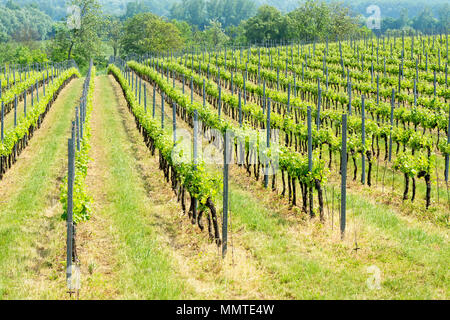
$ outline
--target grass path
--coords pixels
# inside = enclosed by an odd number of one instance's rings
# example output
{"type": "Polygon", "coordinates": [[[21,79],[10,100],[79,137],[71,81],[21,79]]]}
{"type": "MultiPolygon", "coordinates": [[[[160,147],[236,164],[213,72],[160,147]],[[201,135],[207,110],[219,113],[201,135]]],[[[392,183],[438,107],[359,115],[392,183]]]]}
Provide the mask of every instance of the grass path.
{"type": "MultiPolygon", "coordinates": [[[[93,195],[95,206],[92,220],[80,226],[80,234],[84,234],[84,238],[80,244],[80,261],[85,265],[89,263],[92,275],[87,276],[86,287],[82,291],[82,298],[113,298],[162,299],[179,298],[184,288],[182,282],[177,279],[166,252],[159,245],[156,234],[145,220],[148,216],[147,206],[151,203],[146,195],[144,186],[135,167],[132,146],[129,142],[119,112],[119,105],[108,77],[102,76],[96,78],[96,91],[92,121],[92,154],[93,160],[88,171],[89,191],[93,195]]],[[[82,277],[86,277],[85,271],[82,277]]]]}
{"type": "Polygon", "coordinates": [[[214,245],[208,241],[206,233],[200,233],[196,227],[189,224],[186,216],[182,215],[181,208],[158,166],[158,156],[152,157],[135,126],[135,122],[127,108],[120,88],[112,77],[100,76],[96,78],[96,93],[94,103],[91,164],[88,172],[88,183],[90,191],[94,198],[94,217],[88,222],[79,226],[80,244],[79,242],[80,258],[84,266],[82,272],[85,286],[82,290],[82,298],[168,299],[187,298],[260,298],[271,297],[270,290],[264,285],[268,275],[261,271],[245,250],[236,249],[240,259],[235,265],[222,262],[214,245]]]}
{"type": "Polygon", "coordinates": [[[2,204],[0,208],[0,299],[47,298],[55,297],[57,293],[58,281],[52,281],[58,277],[53,271],[59,269],[65,270],[56,254],[64,244],[58,237],[64,231],[64,224],[61,224],[60,215],[62,210],[59,201],[59,183],[65,172],[67,147],[67,139],[70,128],[70,121],[73,115],[73,108],[81,95],[82,79],[74,79],[68,85],[60,94],[43,123],[12,169],[7,172],[0,184],[0,197],[2,204]]]}

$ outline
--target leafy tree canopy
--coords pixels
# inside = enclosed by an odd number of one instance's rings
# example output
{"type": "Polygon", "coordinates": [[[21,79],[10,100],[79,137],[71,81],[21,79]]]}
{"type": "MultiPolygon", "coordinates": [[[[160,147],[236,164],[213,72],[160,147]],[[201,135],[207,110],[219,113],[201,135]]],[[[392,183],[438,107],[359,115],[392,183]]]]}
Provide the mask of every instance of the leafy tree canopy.
{"type": "Polygon", "coordinates": [[[177,50],[183,47],[183,41],[178,28],[173,24],[151,13],[141,13],[125,21],[123,37],[121,43],[126,54],[142,54],[154,51],[165,51],[171,49],[177,50]]]}
{"type": "Polygon", "coordinates": [[[233,25],[238,25],[243,20],[247,19],[253,15],[255,10],[255,3],[251,0],[181,0],[181,2],[173,5],[171,9],[171,17],[174,19],[186,21],[202,30],[206,28],[210,23],[210,21],[219,21],[224,28],[233,25]]]}
{"type": "Polygon", "coordinates": [[[13,2],[9,2],[4,6],[0,6],[0,42],[15,41],[21,42],[46,39],[47,35],[52,31],[53,21],[49,16],[35,8],[29,6],[21,8],[13,2]]]}
{"type": "Polygon", "coordinates": [[[259,8],[256,15],[244,22],[245,35],[248,41],[253,42],[277,41],[285,39],[287,30],[286,19],[279,10],[274,7],[264,5],[259,8]]]}
{"type": "Polygon", "coordinates": [[[288,14],[288,21],[289,37],[293,39],[311,40],[315,39],[322,40],[328,36],[333,40],[336,36],[341,37],[354,33],[358,27],[358,19],[352,16],[348,7],[340,3],[334,3],[327,5],[324,1],[318,0],[307,0],[300,5],[300,7],[288,14]]]}
{"type": "Polygon", "coordinates": [[[100,5],[98,0],[71,0],[69,4],[80,7],[80,25],[68,26],[67,22],[61,22],[55,25],[55,37],[51,46],[52,50],[51,55],[53,60],[63,60],[63,58],[71,60],[73,57],[79,66],[87,65],[90,59],[100,55],[103,47],[101,39],[102,35],[103,18],[100,5]]]}

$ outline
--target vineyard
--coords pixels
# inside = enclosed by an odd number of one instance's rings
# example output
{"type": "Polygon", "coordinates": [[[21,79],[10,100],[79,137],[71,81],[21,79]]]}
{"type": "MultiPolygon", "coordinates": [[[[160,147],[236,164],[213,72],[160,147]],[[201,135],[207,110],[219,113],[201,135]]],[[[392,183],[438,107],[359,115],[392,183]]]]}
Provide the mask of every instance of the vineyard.
{"type": "Polygon", "coordinates": [[[449,253],[448,236],[450,213],[450,89],[448,85],[448,35],[402,35],[303,43],[294,42],[245,46],[203,47],[110,58],[106,71],[96,67],[91,59],[86,75],[81,74],[75,62],[1,66],[0,72],[1,128],[0,167],[0,299],[367,299],[449,299],[449,253]]]}

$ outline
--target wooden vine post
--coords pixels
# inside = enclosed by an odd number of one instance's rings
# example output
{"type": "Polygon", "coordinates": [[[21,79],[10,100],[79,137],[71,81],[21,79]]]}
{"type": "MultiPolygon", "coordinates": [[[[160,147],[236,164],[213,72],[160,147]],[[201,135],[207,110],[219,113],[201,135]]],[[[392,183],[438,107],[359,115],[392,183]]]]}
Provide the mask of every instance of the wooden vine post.
{"type": "Polygon", "coordinates": [[[352,94],[351,96],[352,92],[352,85],[349,77],[348,86],[348,95],[349,99],[348,108],[348,114],[351,115],[352,113],[352,94]]]}
{"type": "Polygon", "coordinates": [[[320,129],[320,122],[321,122],[320,118],[321,106],[321,99],[322,89],[320,87],[320,79],[318,82],[318,95],[317,112],[316,119],[317,131],[321,130],[320,129]]]}
{"type": "Polygon", "coordinates": [[[1,105],[1,117],[0,115],[1,119],[1,141],[3,144],[4,138],[4,103],[2,100],[1,105]]]}
{"type": "Polygon", "coordinates": [[[222,230],[222,255],[223,259],[226,257],[228,241],[228,185],[229,171],[230,155],[231,153],[229,149],[229,136],[226,131],[224,134],[224,158],[223,181],[223,207],[222,230]]]}
{"type": "MultiPolygon", "coordinates": [[[[194,117],[193,138],[193,159],[195,169],[198,163],[198,130],[199,132],[198,123],[198,112],[196,108],[194,111],[194,117]]],[[[196,224],[197,211],[198,203],[196,198],[192,198],[191,200],[193,203],[192,202],[193,209],[192,224],[196,224]]]]}
{"type": "Polygon", "coordinates": [[[193,78],[192,76],[190,81],[191,97],[191,105],[194,101],[194,93],[193,82],[193,78]]]}
{"type": "Polygon", "coordinates": [[[176,104],[174,101],[172,106],[173,126],[173,141],[175,145],[177,140],[176,131],[176,104]]]}
{"type": "Polygon", "coordinates": [[[27,90],[25,90],[23,94],[24,106],[24,116],[26,119],[27,115],[27,90]]]}
{"type": "MultiPolygon", "coordinates": [[[[311,177],[312,174],[312,169],[313,165],[312,156],[312,121],[311,108],[312,107],[308,106],[307,111],[308,141],[308,172],[311,177]]],[[[314,217],[313,204],[313,184],[312,177],[311,179],[309,189],[309,208],[310,218],[314,217]]]]}
{"type": "Polygon", "coordinates": [[[146,84],[144,82],[144,110],[146,114],[147,112],[147,97],[146,92],[147,92],[146,88],[146,84]]]}
{"type": "Polygon", "coordinates": [[[219,83],[218,86],[218,96],[219,94],[218,101],[218,116],[220,120],[221,114],[222,104],[221,97],[222,93],[221,95],[221,87],[219,83]]]}
{"type": "Polygon", "coordinates": [[[162,93],[161,96],[161,128],[164,129],[164,93],[162,93]]]}
{"type": "MultiPolygon", "coordinates": [[[[241,93],[239,90],[239,100],[238,98],[239,104],[239,115],[238,113],[239,119],[238,117],[239,121],[239,125],[241,129],[242,127],[242,108],[241,97],[241,93]]],[[[245,101],[245,96],[244,99],[245,101]]]]}
{"type": "Polygon", "coordinates": [[[81,147],[80,144],[80,124],[79,109],[77,105],[75,112],[76,110],[76,118],[75,120],[76,124],[75,129],[76,127],[76,143],[77,149],[79,152],[81,147]]]}
{"type": "Polygon", "coordinates": [[[155,118],[155,114],[156,102],[156,88],[157,87],[153,86],[153,99],[152,118],[155,118]]]}
{"type": "Polygon", "coordinates": [[[362,169],[361,182],[364,186],[365,182],[365,174],[366,170],[365,161],[365,141],[366,143],[365,136],[365,97],[363,94],[361,98],[362,99],[361,104],[361,115],[362,125],[361,129],[362,133],[362,153],[361,157],[362,159],[362,169]]]}
{"type": "Polygon", "coordinates": [[[341,239],[343,239],[345,234],[346,224],[346,197],[347,163],[347,114],[342,114],[342,135],[341,166],[341,216],[340,223],[341,239]]]}
{"type": "Polygon", "coordinates": [[[389,144],[389,148],[388,161],[391,162],[392,158],[392,134],[394,117],[395,99],[395,89],[392,89],[391,107],[390,120],[390,125],[389,144]]]}
{"type": "MultiPolygon", "coordinates": [[[[445,158],[445,179],[447,184],[448,184],[449,172],[449,155],[450,154],[446,153],[445,158]]],[[[449,121],[447,131],[447,143],[450,144],[450,105],[449,107],[449,121]]]]}
{"type": "Polygon", "coordinates": [[[203,98],[203,106],[206,106],[206,101],[205,88],[206,84],[205,83],[205,79],[203,79],[203,86],[202,90],[203,98]]]}
{"type": "Polygon", "coordinates": [[[142,80],[139,76],[139,95],[138,93],[139,106],[141,103],[141,94],[142,84],[142,80]]]}
{"type": "Polygon", "coordinates": [[[68,182],[67,205],[67,246],[66,275],[67,283],[70,293],[72,289],[73,263],[73,238],[74,234],[73,211],[73,194],[75,171],[75,155],[73,135],[74,127],[74,123],[72,123],[72,138],[68,139],[68,182]]]}
{"type": "Polygon", "coordinates": [[[18,126],[17,125],[17,108],[18,100],[16,95],[15,94],[14,101],[14,127],[18,126]]]}
{"type": "MultiPolygon", "coordinates": [[[[266,144],[267,148],[270,148],[270,135],[271,131],[270,126],[271,106],[270,99],[268,99],[267,102],[267,116],[266,135],[266,144]]],[[[265,169],[264,176],[264,187],[266,188],[268,187],[268,183],[269,163],[270,163],[269,159],[266,159],[265,169]]]]}

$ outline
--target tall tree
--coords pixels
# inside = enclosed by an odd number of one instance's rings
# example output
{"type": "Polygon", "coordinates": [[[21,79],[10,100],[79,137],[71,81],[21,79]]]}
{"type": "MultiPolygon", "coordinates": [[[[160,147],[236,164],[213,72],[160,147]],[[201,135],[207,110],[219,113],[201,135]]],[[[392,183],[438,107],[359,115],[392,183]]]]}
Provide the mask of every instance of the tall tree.
{"type": "Polygon", "coordinates": [[[180,33],[181,39],[182,37],[183,42],[186,46],[190,46],[194,44],[193,41],[193,36],[195,29],[194,31],[195,26],[193,26],[189,25],[186,21],[181,21],[174,19],[170,22],[175,26],[176,26],[180,33]]]}
{"type": "Polygon", "coordinates": [[[328,4],[322,0],[307,0],[301,4],[300,7],[288,14],[289,38],[294,39],[298,39],[310,41],[314,39],[323,40],[327,36],[333,39],[336,37],[344,37],[354,33],[358,28],[358,18],[353,16],[350,11],[349,7],[341,3],[335,2],[328,4]]]}
{"type": "Polygon", "coordinates": [[[144,2],[140,1],[131,1],[133,2],[128,2],[126,5],[126,11],[122,19],[125,20],[134,16],[140,13],[146,12],[150,12],[150,9],[144,2]]]}
{"type": "Polygon", "coordinates": [[[254,2],[250,0],[208,0],[206,3],[207,18],[214,21],[219,21],[224,28],[234,25],[235,26],[239,25],[240,22],[249,18],[254,14],[256,6],[254,2]]]}
{"type": "Polygon", "coordinates": [[[450,32],[450,5],[447,3],[443,5],[442,6],[439,10],[439,22],[438,24],[439,32],[443,33],[447,33],[450,32]]]}
{"type": "Polygon", "coordinates": [[[438,19],[434,18],[431,10],[429,7],[425,7],[419,14],[419,15],[414,18],[412,26],[417,30],[426,33],[431,33],[435,31],[438,24],[438,19]]]}
{"type": "Polygon", "coordinates": [[[229,38],[225,33],[220,22],[216,20],[211,20],[209,26],[205,29],[204,34],[205,32],[205,39],[207,44],[213,46],[221,46],[228,42],[229,38]]]}
{"type": "Polygon", "coordinates": [[[308,0],[300,5],[300,7],[288,14],[289,20],[289,36],[297,39],[310,40],[317,39],[322,39],[327,35],[331,21],[330,7],[325,2],[316,0],[308,0]]]}
{"type": "Polygon", "coordinates": [[[142,54],[154,51],[165,51],[169,49],[177,50],[183,47],[183,41],[180,35],[180,32],[176,26],[151,13],[141,13],[125,21],[124,32],[121,43],[125,54],[135,53],[133,54],[142,54]]]}
{"type": "Polygon", "coordinates": [[[114,57],[116,57],[117,56],[121,46],[121,42],[123,35],[123,25],[119,18],[115,16],[107,16],[105,20],[104,19],[105,23],[106,37],[109,43],[113,49],[114,57]]]}
{"type": "Polygon", "coordinates": [[[101,40],[102,14],[98,0],[71,0],[69,4],[75,8],[70,16],[67,17],[67,23],[59,23],[56,27],[56,33],[53,45],[53,56],[61,56],[62,51],[66,53],[66,58],[69,59],[76,56],[77,63],[85,64],[92,57],[99,54],[102,45],[101,40]]]}
{"type": "Polygon", "coordinates": [[[243,45],[247,43],[247,39],[245,35],[245,23],[242,23],[237,26],[230,26],[226,29],[226,33],[230,38],[233,44],[238,45],[243,45]]]}
{"type": "Polygon", "coordinates": [[[247,40],[251,42],[272,41],[278,41],[285,38],[287,29],[286,20],[279,10],[274,7],[266,5],[263,5],[258,9],[257,14],[253,17],[244,22],[245,34],[247,40]]]}
{"type": "Polygon", "coordinates": [[[53,24],[52,20],[49,16],[35,8],[28,6],[21,8],[12,3],[7,6],[0,6],[0,42],[12,40],[21,42],[26,41],[46,39],[47,35],[51,32],[53,24]]]}
{"type": "Polygon", "coordinates": [[[174,19],[186,21],[191,24],[196,26],[202,30],[208,26],[211,20],[220,22],[223,28],[233,25],[237,26],[242,21],[252,16],[255,10],[255,3],[251,0],[182,0],[181,2],[173,5],[171,11],[171,17],[174,19]]]}
{"type": "Polygon", "coordinates": [[[196,25],[203,30],[207,23],[207,19],[206,4],[205,0],[182,0],[181,2],[173,5],[171,9],[171,17],[174,19],[185,21],[192,25],[196,25]]]}
{"type": "Polygon", "coordinates": [[[352,16],[350,8],[346,6],[341,3],[330,3],[330,7],[329,14],[330,14],[329,23],[327,34],[333,39],[337,37],[343,38],[345,36],[354,34],[358,28],[358,17],[352,16]]]}

